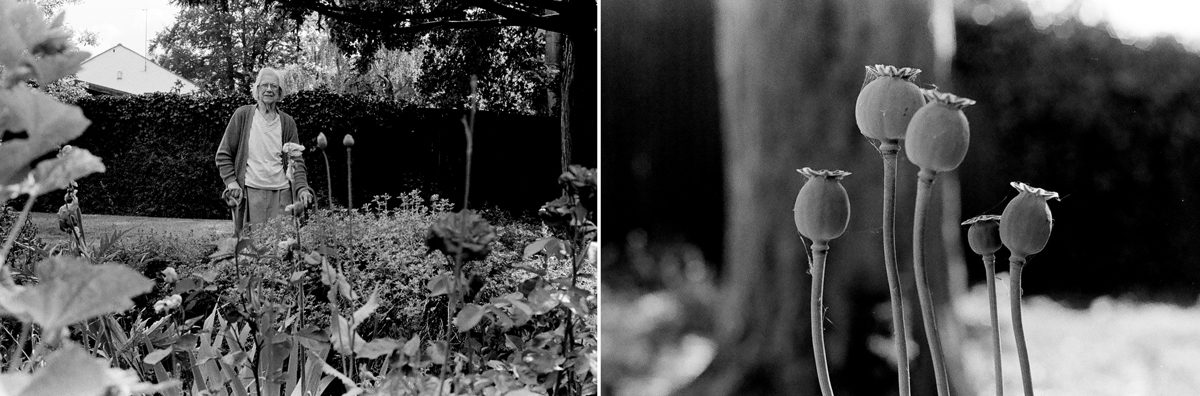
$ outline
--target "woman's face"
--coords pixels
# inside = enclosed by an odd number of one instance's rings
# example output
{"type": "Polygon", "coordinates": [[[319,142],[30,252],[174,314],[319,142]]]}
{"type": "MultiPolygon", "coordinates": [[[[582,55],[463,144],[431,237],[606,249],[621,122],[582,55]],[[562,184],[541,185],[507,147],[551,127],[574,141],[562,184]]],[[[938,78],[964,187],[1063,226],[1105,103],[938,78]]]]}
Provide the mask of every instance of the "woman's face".
{"type": "Polygon", "coordinates": [[[281,90],[278,78],[272,74],[268,74],[263,76],[258,87],[259,95],[259,101],[265,104],[274,104],[279,101],[281,94],[281,90]]]}

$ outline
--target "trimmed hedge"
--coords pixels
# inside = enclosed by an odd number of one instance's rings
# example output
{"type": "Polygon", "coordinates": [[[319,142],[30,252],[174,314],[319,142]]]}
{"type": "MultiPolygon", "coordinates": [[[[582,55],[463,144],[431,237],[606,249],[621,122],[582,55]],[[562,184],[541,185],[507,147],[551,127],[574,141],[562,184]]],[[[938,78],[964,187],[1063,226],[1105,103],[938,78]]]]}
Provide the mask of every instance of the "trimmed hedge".
{"type": "MultiPolygon", "coordinates": [[[[103,159],[108,171],[80,180],[80,197],[86,213],[189,218],[227,218],[229,213],[218,197],[223,188],[214,163],[215,152],[232,113],[237,107],[254,102],[247,96],[200,96],[158,93],[123,97],[102,96],[85,98],[77,103],[92,123],[84,135],[70,144],[89,150],[103,159]]],[[[346,149],[340,144],[346,133],[353,133],[354,204],[360,206],[379,194],[399,195],[417,188],[425,194],[438,194],[460,204],[465,166],[465,138],[461,120],[466,111],[402,108],[394,102],[310,90],[286,98],[279,107],[296,119],[309,173],[308,178],[322,206],[328,203],[324,161],[316,145],[316,135],[322,131],[329,138],[329,160],[333,178],[334,204],[346,206],[346,149]]],[[[476,117],[471,193],[472,206],[491,205],[507,210],[528,211],[560,195],[554,181],[560,170],[559,124],[557,119],[481,112],[476,117]]],[[[39,201],[37,210],[53,212],[62,201],[48,198],[39,201]]]]}

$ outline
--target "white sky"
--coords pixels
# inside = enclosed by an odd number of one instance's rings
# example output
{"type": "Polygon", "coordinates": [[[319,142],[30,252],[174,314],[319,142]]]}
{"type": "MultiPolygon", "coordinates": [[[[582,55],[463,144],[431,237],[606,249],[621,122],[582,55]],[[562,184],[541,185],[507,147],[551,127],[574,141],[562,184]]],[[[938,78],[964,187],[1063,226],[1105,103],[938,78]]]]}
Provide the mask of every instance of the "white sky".
{"type": "MultiPolygon", "coordinates": [[[[139,53],[143,53],[146,40],[154,37],[158,32],[171,24],[178,13],[179,7],[169,4],[169,0],[85,0],[65,7],[67,24],[78,30],[87,30],[97,34],[98,46],[83,48],[94,54],[120,43],[139,53]]],[[[1195,51],[1200,51],[1200,0],[1084,0],[1080,9],[1080,16],[1085,23],[1093,24],[1106,19],[1117,35],[1125,39],[1151,38],[1157,35],[1172,34],[1181,42],[1195,51]]],[[[1042,27],[1054,22],[1055,15],[1071,6],[1074,0],[1024,0],[1029,5],[1037,24],[1042,27]]]]}
{"type": "Polygon", "coordinates": [[[91,31],[97,35],[97,47],[82,47],[92,55],[121,43],[135,52],[144,54],[144,49],[150,39],[153,39],[157,32],[164,29],[173,23],[180,8],[170,4],[168,0],[83,0],[76,4],[64,6],[66,24],[77,31],[91,31]]]}
{"type": "MultiPolygon", "coordinates": [[[[1119,38],[1126,39],[1150,38],[1161,35],[1175,35],[1178,40],[1193,51],[1200,51],[1200,0],[1085,0],[1079,10],[1080,18],[1086,24],[1093,25],[1101,21],[1108,21],[1113,31],[1119,38]]],[[[1036,23],[1040,27],[1053,23],[1054,15],[1073,5],[1074,0],[1024,0],[1030,7],[1036,23]]]]}

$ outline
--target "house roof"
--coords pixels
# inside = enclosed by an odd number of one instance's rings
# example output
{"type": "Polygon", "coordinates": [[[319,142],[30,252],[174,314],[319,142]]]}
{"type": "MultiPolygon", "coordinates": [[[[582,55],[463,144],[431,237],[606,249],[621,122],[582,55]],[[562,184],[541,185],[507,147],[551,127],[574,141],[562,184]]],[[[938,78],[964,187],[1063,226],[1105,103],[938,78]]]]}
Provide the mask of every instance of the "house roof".
{"type": "MultiPolygon", "coordinates": [[[[188,79],[181,76],[174,72],[159,65],[141,54],[136,52],[121,44],[117,44],[112,47],[100,52],[81,63],[82,70],[77,74],[77,78],[92,85],[98,85],[106,89],[104,90],[97,89],[96,91],[108,93],[105,90],[119,92],[127,94],[134,93],[143,93],[141,92],[129,92],[129,88],[122,89],[115,86],[122,85],[116,81],[107,81],[107,79],[93,75],[89,76],[88,69],[88,65],[100,63],[97,59],[103,59],[116,52],[118,48],[129,54],[132,54],[137,59],[154,66],[156,70],[166,73],[170,77],[166,80],[172,81],[179,80],[187,86],[194,87],[194,90],[199,90],[199,86],[188,79]]],[[[117,81],[124,77],[118,73],[117,81]]],[[[143,90],[148,92],[162,89],[143,90]]],[[[138,81],[143,84],[149,83],[145,81],[138,81]]],[[[112,67],[112,64],[104,66],[112,67]]]]}

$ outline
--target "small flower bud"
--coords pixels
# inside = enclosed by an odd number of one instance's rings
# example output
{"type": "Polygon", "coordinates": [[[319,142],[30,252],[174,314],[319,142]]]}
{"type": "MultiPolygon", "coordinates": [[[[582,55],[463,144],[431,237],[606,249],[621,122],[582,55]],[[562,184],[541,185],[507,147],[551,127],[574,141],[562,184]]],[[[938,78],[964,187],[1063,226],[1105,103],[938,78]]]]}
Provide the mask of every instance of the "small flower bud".
{"type": "Polygon", "coordinates": [[[316,141],[317,141],[317,146],[318,148],[323,150],[328,147],[328,142],[327,138],[324,134],[323,132],[318,134],[316,141]]]}
{"type": "Polygon", "coordinates": [[[346,134],[342,142],[345,147],[353,147],[355,143],[355,141],[351,134],[346,134]]]}
{"type": "Polygon", "coordinates": [[[807,167],[796,171],[809,178],[799,191],[794,208],[794,218],[798,231],[804,236],[816,242],[826,242],[839,237],[844,233],[848,225],[850,206],[846,190],[841,184],[840,180],[851,173],[839,170],[815,170],[807,167]]]}
{"type": "Polygon", "coordinates": [[[172,283],[178,280],[179,277],[176,271],[173,267],[167,267],[159,272],[163,275],[163,279],[165,283],[172,283]]]}
{"type": "Polygon", "coordinates": [[[992,255],[1002,247],[999,232],[1000,215],[982,215],[971,218],[961,224],[965,226],[970,226],[968,230],[968,244],[975,253],[983,256],[992,255]]]}
{"type": "Polygon", "coordinates": [[[925,90],[924,93],[929,102],[918,110],[907,127],[905,151],[909,161],[923,169],[938,172],[952,171],[959,166],[965,157],[969,143],[969,126],[962,109],[975,103],[973,100],[959,97],[948,93],[942,93],[935,90],[925,90]]]}
{"type": "Polygon", "coordinates": [[[866,66],[868,75],[875,78],[864,85],[857,98],[855,106],[855,118],[861,133],[869,138],[880,140],[904,140],[908,124],[918,109],[924,105],[925,101],[920,88],[912,82],[921,71],[914,68],[898,68],[888,65],[866,66]]]}
{"type": "Polygon", "coordinates": [[[1002,214],[999,227],[1001,240],[1014,257],[1021,258],[1038,253],[1043,249],[1048,241],[1053,223],[1051,212],[1047,203],[1048,199],[1060,199],[1057,193],[1033,187],[1021,182],[1013,182],[1009,184],[1019,191],[1018,195],[1009,202],[1002,214]]]}

